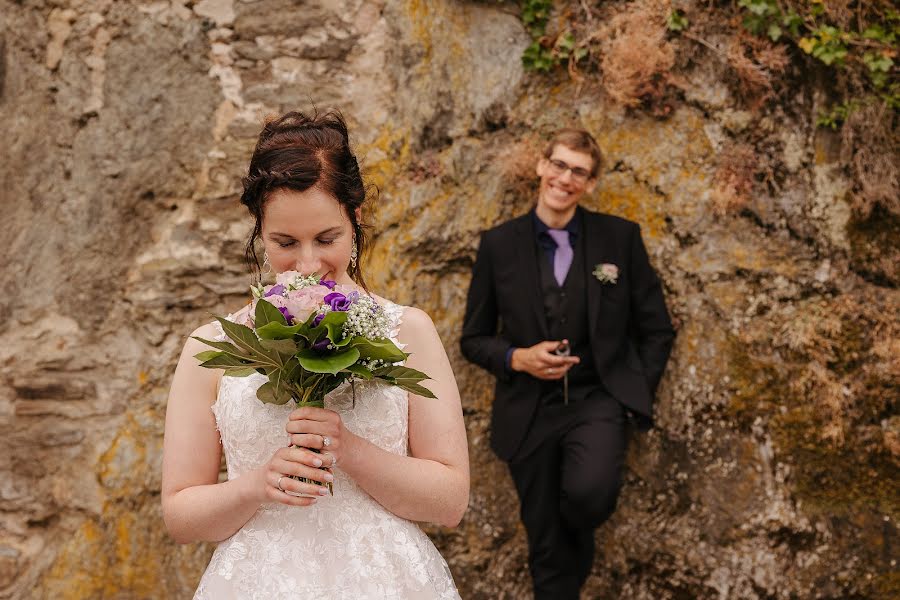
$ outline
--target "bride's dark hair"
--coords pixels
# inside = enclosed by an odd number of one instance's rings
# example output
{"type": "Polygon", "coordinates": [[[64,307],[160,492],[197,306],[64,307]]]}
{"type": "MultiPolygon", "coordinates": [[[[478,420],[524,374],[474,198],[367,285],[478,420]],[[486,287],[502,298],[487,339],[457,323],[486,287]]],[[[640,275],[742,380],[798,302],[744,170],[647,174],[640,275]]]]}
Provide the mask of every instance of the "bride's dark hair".
{"type": "Polygon", "coordinates": [[[331,110],[320,115],[316,110],[311,116],[301,112],[290,112],[265,124],[251,158],[247,176],[243,178],[243,190],[241,201],[255,218],[255,225],[246,247],[245,256],[252,272],[257,275],[261,272],[255,245],[261,234],[264,204],[271,193],[280,187],[303,192],[315,186],[334,197],[343,207],[351,223],[358,251],[358,258],[355,265],[351,264],[348,269],[349,276],[364,288],[366,287],[361,268],[362,257],[367,247],[366,226],[357,220],[357,210],[363,206],[370,190],[363,181],[357,160],[350,147],[347,124],[339,111],[331,110]]]}

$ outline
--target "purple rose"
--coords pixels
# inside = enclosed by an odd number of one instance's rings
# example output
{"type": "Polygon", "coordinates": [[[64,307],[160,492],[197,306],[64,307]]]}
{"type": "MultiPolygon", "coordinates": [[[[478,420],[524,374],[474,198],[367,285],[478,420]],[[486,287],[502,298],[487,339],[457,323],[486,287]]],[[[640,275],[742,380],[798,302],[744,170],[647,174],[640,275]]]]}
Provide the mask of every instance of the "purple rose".
{"type": "Polygon", "coordinates": [[[352,292],[348,297],[339,292],[332,292],[324,297],[324,301],[330,305],[333,311],[337,311],[346,312],[358,297],[358,292],[352,292]]]}
{"type": "Polygon", "coordinates": [[[286,307],[278,307],[278,309],[284,317],[289,325],[293,322],[293,317],[286,307]]]}
{"type": "Polygon", "coordinates": [[[319,352],[323,352],[328,349],[329,344],[331,343],[328,337],[326,336],[314,344],[311,348],[319,352]]]}
{"type": "Polygon", "coordinates": [[[336,282],[332,280],[328,280],[322,279],[319,282],[319,284],[331,290],[332,290],[336,287],[336,282]]]}
{"type": "Polygon", "coordinates": [[[319,313],[313,320],[312,322],[312,326],[315,327],[319,325],[324,318],[326,313],[319,313]]]}
{"type": "Polygon", "coordinates": [[[283,295],[285,288],[282,284],[278,284],[274,286],[263,295],[263,297],[269,297],[275,295],[283,295]]]}

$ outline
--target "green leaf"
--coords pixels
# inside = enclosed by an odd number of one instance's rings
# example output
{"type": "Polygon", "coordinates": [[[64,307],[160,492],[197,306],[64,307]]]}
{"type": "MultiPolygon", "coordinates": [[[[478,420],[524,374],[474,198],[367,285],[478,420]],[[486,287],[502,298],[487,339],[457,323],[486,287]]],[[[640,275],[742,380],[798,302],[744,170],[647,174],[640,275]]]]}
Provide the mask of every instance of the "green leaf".
{"type": "Polygon", "coordinates": [[[200,366],[207,368],[223,369],[233,367],[242,368],[264,368],[268,365],[248,359],[243,359],[222,353],[203,362],[200,366]]]}
{"type": "Polygon", "coordinates": [[[418,384],[412,383],[398,382],[396,385],[402,389],[422,397],[436,399],[437,397],[427,388],[418,384]]]}
{"type": "Polygon", "coordinates": [[[421,396],[429,398],[435,398],[434,393],[418,384],[422,381],[430,379],[425,373],[408,367],[400,366],[389,366],[378,369],[373,373],[375,376],[401,388],[421,396]]]}
{"type": "Polygon", "coordinates": [[[281,405],[287,403],[291,398],[291,394],[286,390],[280,389],[270,381],[260,386],[257,391],[257,397],[262,403],[281,405]]]}
{"type": "Polygon", "coordinates": [[[346,350],[332,354],[319,355],[316,351],[309,349],[300,351],[297,355],[297,359],[304,369],[316,373],[326,373],[334,375],[354,364],[360,359],[360,351],[352,347],[346,350]]]}
{"type": "Polygon", "coordinates": [[[296,335],[303,335],[301,330],[305,327],[302,323],[292,326],[287,326],[283,324],[274,322],[270,322],[263,326],[257,328],[257,333],[261,339],[291,339],[296,335]]]}
{"type": "Polygon", "coordinates": [[[220,351],[214,350],[210,350],[204,351],[193,356],[201,362],[205,362],[209,360],[222,354],[220,351]]]}
{"type": "Polygon", "coordinates": [[[254,374],[258,372],[255,368],[228,368],[224,370],[224,376],[235,377],[245,377],[254,374]]]}
{"type": "Polygon", "coordinates": [[[200,337],[192,336],[192,339],[195,339],[218,350],[228,354],[243,358],[248,358],[247,354],[239,349],[231,343],[226,341],[220,341],[208,340],[200,337]]]}
{"type": "Polygon", "coordinates": [[[284,355],[290,356],[296,353],[298,349],[297,344],[291,339],[264,339],[259,342],[265,348],[277,352],[284,355]]]}
{"type": "Polygon", "coordinates": [[[352,338],[349,347],[358,349],[361,358],[370,359],[376,359],[391,363],[405,360],[409,355],[398,348],[394,342],[388,339],[380,340],[370,340],[360,336],[352,338]]]}
{"type": "Polygon", "coordinates": [[[313,343],[319,339],[324,333],[332,343],[336,344],[342,341],[343,335],[343,327],[347,320],[348,316],[348,312],[338,311],[332,311],[327,313],[321,321],[318,326],[309,329],[309,340],[313,343]]]}
{"type": "Polygon", "coordinates": [[[364,366],[359,364],[353,364],[343,370],[349,372],[358,377],[365,380],[370,380],[373,378],[373,374],[371,370],[364,366]]]}
{"type": "Polygon", "coordinates": [[[685,15],[679,10],[673,10],[669,15],[667,21],[667,27],[670,31],[679,32],[688,28],[689,21],[685,15]]]}
{"type": "Polygon", "coordinates": [[[247,353],[258,353],[264,352],[253,330],[248,327],[228,320],[220,317],[215,317],[232,343],[241,350],[247,353]]]}
{"type": "Polygon", "coordinates": [[[271,322],[278,323],[287,326],[287,322],[283,314],[273,305],[265,299],[260,299],[257,303],[255,311],[255,326],[257,329],[271,322]]]}
{"type": "Polygon", "coordinates": [[[232,322],[220,317],[216,317],[226,334],[237,347],[251,355],[252,358],[260,362],[268,363],[273,367],[284,367],[284,359],[276,352],[266,349],[262,347],[259,340],[253,330],[248,327],[232,322]]]}
{"type": "Polygon", "coordinates": [[[803,22],[802,18],[795,12],[792,9],[782,20],[782,25],[788,28],[793,36],[799,36],[799,29],[803,22]]]}
{"type": "Polygon", "coordinates": [[[775,23],[769,25],[767,33],[769,37],[772,41],[778,41],[782,34],[782,30],[780,26],[775,23]]]}
{"type": "Polygon", "coordinates": [[[280,399],[284,393],[291,397],[291,391],[295,382],[300,375],[300,363],[294,357],[287,362],[284,369],[272,369],[267,372],[269,380],[272,384],[275,395],[280,399]]]}

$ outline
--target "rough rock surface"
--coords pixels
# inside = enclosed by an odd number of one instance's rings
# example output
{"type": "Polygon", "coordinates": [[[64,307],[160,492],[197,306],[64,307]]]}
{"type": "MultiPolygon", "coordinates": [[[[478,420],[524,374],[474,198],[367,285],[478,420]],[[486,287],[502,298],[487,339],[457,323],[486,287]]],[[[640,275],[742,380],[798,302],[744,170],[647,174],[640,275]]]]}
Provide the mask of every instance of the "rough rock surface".
{"type": "Polygon", "coordinates": [[[186,334],[215,314],[245,303],[249,278],[241,257],[250,222],[237,201],[239,182],[263,118],[289,109],[338,106],[348,116],[368,178],[381,190],[370,217],[377,233],[366,271],[373,290],[432,314],[458,374],[469,435],[473,482],[469,511],[458,530],[427,528],[445,555],[465,598],[528,598],[524,537],[506,468],[487,449],[491,379],[461,359],[457,344],[469,273],[480,230],[529,210],[532,188],[518,176],[546,135],[562,123],[592,130],[607,156],[601,184],[588,206],[639,221],[680,333],[660,391],[657,429],[633,438],[619,511],[597,533],[599,553],[585,596],[609,598],[889,598],[898,594],[897,543],[900,419],[894,413],[900,383],[897,271],[898,214],[856,221],[845,197],[851,185],[839,161],[839,139],[815,126],[815,89],[788,110],[748,114],[715,61],[700,61],[681,72],[683,99],[665,119],[618,107],[599,87],[523,72],[520,57],[529,40],[513,4],[443,0],[340,0],[299,5],[287,0],[139,0],[0,0],[0,130],[3,134],[0,246],[6,250],[0,323],[0,598],[105,598],[188,597],[208,559],[211,545],[178,546],[164,533],[159,506],[161,446],[168,383],[186,334]],[[714,196],[719,158],[748,126],[771,141],[772,155],[785,166],[777,189],[757,193],[741,211],[717,211],[714,196]]]}

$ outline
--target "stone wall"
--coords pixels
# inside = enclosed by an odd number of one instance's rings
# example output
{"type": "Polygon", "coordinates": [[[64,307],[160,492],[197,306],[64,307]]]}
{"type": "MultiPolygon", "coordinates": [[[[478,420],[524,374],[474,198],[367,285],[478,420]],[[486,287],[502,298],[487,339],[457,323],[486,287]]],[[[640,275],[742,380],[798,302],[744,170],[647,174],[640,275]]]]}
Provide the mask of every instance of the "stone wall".
{"type": "Polygon", "coordinates": [[[822,97],[815,81],[798,91],[794,104],[751,111],[729,80],[728,66],[712,60],[678,60],[679,99],[662,112],[623,108],[596,82],[523,72],[519,56],[530,41],[513,2],[343,0],[299,4],[288,0],[141,0],[0,0],[0,129],[3,133],[1,246],[7,250],[0,315],[0,598],[173,598],[190,596],[213,548],[206,545],[177,546],[164,532],[159,505],[161,447],[167,391],[176,358],[188,332],[216,313],[229,312],[246,301],[249,278],[241,256],[250,221],[238,203],[240,179],[264,117],[297,108],[338,106],[348,118],[369,180],[381,190],[370,215],[376,244],[365,265],[374,291],[432,314],[458,375],[468,430],[473,482],[469,512],[458,529],[426,528],[444,553],[465,598],[527,598],[524,538],[509,475],[487,446],[492,380],[462,359],[456,345],[478,232],[529,209],[534,188],[527,176],[542,140],[561,123],[592,130],[607,156],[601,183],[587,206],[639,221],[680,334],[660,391],[657,429],[633,438],[619,511],[597,533],[599,551],[586,596],[610,598],[889,598],[900,586],[896,563],[900,427],[895,411],[900,376],[897,275],[898,215],[888,212],[860,221],[846,198],[853,185],[840,159],[840,137],[813,124],[822,97]],[[777,185],[757,185],[739,208],[722,199],[723,162],[751,135],[766,141],[769,159],[778,162],[777,185]]]}

